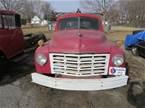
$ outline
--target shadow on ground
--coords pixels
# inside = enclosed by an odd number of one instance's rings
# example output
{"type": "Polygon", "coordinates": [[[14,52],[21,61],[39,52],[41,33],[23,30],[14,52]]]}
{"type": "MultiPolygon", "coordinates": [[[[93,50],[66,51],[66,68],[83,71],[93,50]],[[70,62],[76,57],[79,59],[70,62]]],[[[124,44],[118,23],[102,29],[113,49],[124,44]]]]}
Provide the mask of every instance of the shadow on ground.
{"type": "Polygon", "coordinates": [[[25,54],[24,54],[19,57],[15,60],[16,59],[7,62],[7,64],[5,70],[1,70],[2,72],[0,78],[0,85],[3,85],[11,83],[19,79],[20,78],[21,78],[32,72],[34,72],[33,58],[33,54],[30,52],[25,54]]]}
{"type": "Polygon", "coordinates": [[[129,88],[127,92],[127,99],[129,103],[137,107],[138,108],[145,108],[145,83],[144,81],[141,85],[141,83],[137,81],[130,83],[129,88]]]}
{"type": "MultiPolygon", "coordinates": [[[[7,68],[5,73],[1,76],[0,83],[0,97],[2,97],[0,100],[0,108],[145,108],[145,83],[141,84],[138,82],[133,82],[128,85],[128,87],[123,87],[115,89],[102,91],[86,92],[81,92],[65,91],[48,88],[37,85],[33,83],[31,83],[31,78],[30,73],[34,72],[33,57],[34,59],[33,54],[25,54],[18,59],[17,60],[11,61],[7,64],[7,68]],[[138,89],[134,92],[134,87],[138,89]]],[[[127,59],[130,67],[129,72],[133,75],[132,78],[142,76],[142,73],[139,73],[136,75],[139,69],[144,70],[143,63],[144,65],[144,61],[143,59],[141,63],[140,61],[142,60],[134,59],[129,54],[127,59]]]]}

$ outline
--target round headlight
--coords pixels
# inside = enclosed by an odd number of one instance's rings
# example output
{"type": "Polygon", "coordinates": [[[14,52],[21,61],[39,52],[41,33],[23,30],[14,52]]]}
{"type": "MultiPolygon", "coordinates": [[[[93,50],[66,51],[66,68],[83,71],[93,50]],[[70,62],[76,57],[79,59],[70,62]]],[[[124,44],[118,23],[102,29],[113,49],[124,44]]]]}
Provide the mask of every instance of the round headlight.
{"type": "Polygon", "coordinates": [[[45,65],[47,61],[47,57],[43,54],[37,54],[35,58],[36,63],[40,65],[41,66],[45,65]]]}
{"type": "Polygon", "coordinates": [[[124,57],[122,56],[114,56],[112,60],[114,65],[117,66],[121,66],[124,62],[124,57]]]}

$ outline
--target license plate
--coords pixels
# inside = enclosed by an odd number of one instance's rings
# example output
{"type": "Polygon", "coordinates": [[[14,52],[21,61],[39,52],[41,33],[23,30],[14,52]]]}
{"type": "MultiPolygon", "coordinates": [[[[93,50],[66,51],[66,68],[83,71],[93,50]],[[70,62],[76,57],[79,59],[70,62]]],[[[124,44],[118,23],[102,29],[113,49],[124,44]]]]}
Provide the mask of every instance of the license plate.
{"type": "Polygon", "coordinates": [[[109,70],[109,75],[125,75],[126,73],[126,68],[122,67],[110,67],[109,70]]]}

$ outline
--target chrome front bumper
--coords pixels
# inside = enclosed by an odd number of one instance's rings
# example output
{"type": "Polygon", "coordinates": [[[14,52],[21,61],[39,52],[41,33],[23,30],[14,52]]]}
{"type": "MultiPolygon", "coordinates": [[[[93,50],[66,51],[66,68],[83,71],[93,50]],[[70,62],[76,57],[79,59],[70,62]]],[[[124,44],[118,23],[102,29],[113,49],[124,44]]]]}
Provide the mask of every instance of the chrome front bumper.
{"type": "Polygon", "coordinates": [[[129,77],[125,75],[121,76],[112,77],[108,78],[94,79],[75,79],[61,78],[57,78],[51,77],[37,73],[32,73],[32,82],[33,82],[40,85],[52,88],[64,90],[81,91],[89,91],[102,90],[111,89],[127,85],[128,78],[129,77]]]}

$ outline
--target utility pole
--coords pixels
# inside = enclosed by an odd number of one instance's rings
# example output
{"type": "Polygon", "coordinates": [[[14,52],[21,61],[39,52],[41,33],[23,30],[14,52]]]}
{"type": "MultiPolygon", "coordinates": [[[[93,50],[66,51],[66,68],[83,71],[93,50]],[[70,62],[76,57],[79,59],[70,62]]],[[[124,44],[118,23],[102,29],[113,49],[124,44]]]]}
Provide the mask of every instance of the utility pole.
{"type": "Polygon", "coordinates": [[[106,18],[106,16],[105,18],[106,12],[105,6],[106,4],[106,0],[102,0],[102,6],[103,16],[104,22],[106,18]]]}
{"type": "Polygon", "coordinates": [[[104,10],[105,6],[106,0],[102,0],[102,5],[104,10]]]}

